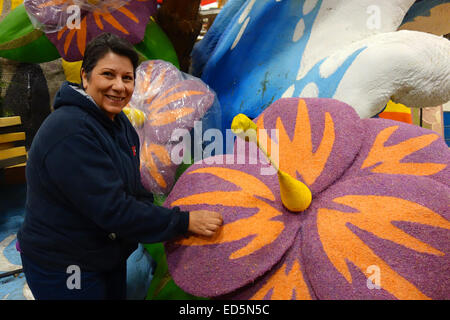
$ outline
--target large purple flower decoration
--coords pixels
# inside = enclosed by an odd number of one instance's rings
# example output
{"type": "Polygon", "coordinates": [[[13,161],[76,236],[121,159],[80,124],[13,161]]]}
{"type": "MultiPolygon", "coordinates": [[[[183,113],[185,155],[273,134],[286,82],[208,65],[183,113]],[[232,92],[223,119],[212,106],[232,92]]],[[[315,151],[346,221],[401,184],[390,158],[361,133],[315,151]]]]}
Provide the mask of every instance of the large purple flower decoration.
{"type": "Polygon", "coordinates": [[[166,201],[166,206],[180,206],[182,210],[207,210],[220,212],[224,218],[224,224],[219,233],[212,238],[193,236],[165,244],[169,270],[176,284],[186,291],[197,296],[242,299],[447,299],[450,295],[448,272],[450,248],[450,186],[450,152],[442,138],[432,131],[411,125],[384,119],[360,119],[352,107],[336,100],[288,98],[279,100],[270,106],[255,120],[259,129],[278,129],[278,137],[271,136],[269,131],[259,131],[265,136],[270,154],[278,146],[280,169],[306,184],[313,194],[312,204],[305,212],[291,213],[282,204],[277,175],[265,175],[263,169],[268,165],[251,158],[244,164],[230,163],[226,156],[217,156],[206,163],[195,163],[180,177],[166,201]]]}
{"type": "Polygon", "coordinates": [[[50,41],[56,46],[62,58],[68,61],[78,61],[83,59],[86,44],[92,39],[101,33],[108,32],[118,35],[126,39],[133,44],[140,43],[143,39],[147,23],[152,15],[156,13],[156,0],[131,0],[127,1],[121,0],[98,1],[78,0],[29,0],[24,3],[27,11],[31,18],[38,23],[45,32],[50,41]],[[80,13],[79,24],[74,24],[73,11],[67,9],[74,4],[80,8],[80,13]]]}

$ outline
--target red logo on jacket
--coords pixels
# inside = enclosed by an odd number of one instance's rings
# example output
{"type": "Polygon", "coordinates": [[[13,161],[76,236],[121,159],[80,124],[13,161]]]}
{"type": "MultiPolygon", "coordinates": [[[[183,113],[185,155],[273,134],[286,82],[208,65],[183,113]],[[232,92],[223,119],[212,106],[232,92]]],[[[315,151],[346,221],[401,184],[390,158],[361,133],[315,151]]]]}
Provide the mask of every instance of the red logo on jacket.
{"type": "Polygon", "coordinates": [[[132,146],[131,148],[133,153],[133,156],[136,156],[136,146],[132,146]]]}

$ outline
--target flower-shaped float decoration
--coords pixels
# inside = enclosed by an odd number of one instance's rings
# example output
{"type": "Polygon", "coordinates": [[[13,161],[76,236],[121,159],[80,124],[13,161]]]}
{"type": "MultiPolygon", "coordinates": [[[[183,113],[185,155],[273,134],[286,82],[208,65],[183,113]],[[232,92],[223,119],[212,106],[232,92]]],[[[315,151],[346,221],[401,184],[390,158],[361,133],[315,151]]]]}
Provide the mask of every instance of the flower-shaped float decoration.
{"type": "MultiPolygon", "coordinates": [[[[218,102],[215,98],[215,94],[199,79],[179,71],[176,67],[169,63],[161,60],[151,60],[143,63],[136,69],[136,84],[132,99],[124,111],[132,122],[140,138],[141,180],[148,191],[158,194],[167,194],[174,184],[176,173],[181,161],[172,158],[172,151],[177,152],[176,156],[181,160],[184,155],[180,153],[186,151],[184,138],[180,140],[173,137],[175,130],[188,132],[194,128],[196,121],[204,121],[204,129],[216,124],[213,117],[207,116],[218,111],[218,102]],[[207,118],[212,122],[206,122],[207,118]]],[[[184,161],[190,163],[191,157],[184,161]]]]}
{"type": "Polygon", "coordinates": [[[152,0],[133,0],[129,1],[117,0],[102,1],[60,0],[26,0],[24,3],[28,13],[41,27],[51,42],[57,47],[58,51],[65,60],[70,61],[77,61],[82,60],[86,44],[92,39],[101,33],[108,32],[118,34],[133,44],[139,43],[143,40],[147,23],[149,22],[150,16],[156,12],[156,2],[152,0]],[[80,17],[77,25],[75,24],[76,20],[70,18],[73,12],[67,9],[74,5],[80,7],[80,17]]]}
{"type": "Polygon", "coordinates": [[[62,56],[65,69],[78,69],[70,80],[79,81],[79,70],[86,44],[95,36],[104,32],[110,32],[129,40],[144,60],[153,59],[161,59],[172,63],[178,67],[178,59],[172,44],[166,35],[151,16],[156,12],[156,0],[110,0],[106,1],[68,0],[28,0],[16,7],[0,22],[0,56],[15,61],[37,63],[52,61],[62,56]]]}
{"type": "Polygon", "coordinates": [[[449,244],[450,222],[449,151],[442,138],[432,131],[411,125],[384,119],[360,119],[352,107],[338,100],[315,98],[287,98],[276,101],[255,120],[260,137],[267,141],[267,151],[279,150],[278,168],[309,187],[313,200],[308,209],[300,213],[292,213],[282,204],[279,182],[276,174],[268,175],[261,170],[267,163],[250,158],[243,164],[231,162],[223,155],[208,160],[209,165],[196,162],[180,178],[165,202],[165,206],[179,206],[184,210],[206,209],[220,212],[224,218],[224,224],[219,233],[212,238],[192,236],[165,244],[170,274],[179,287],[195,296],[243,299],[446,299],[450,293],[446,269],[449,261],[450,248],[449,244]],[[269,129],[277,129],[278,136],[271,136],[269,129]]]}

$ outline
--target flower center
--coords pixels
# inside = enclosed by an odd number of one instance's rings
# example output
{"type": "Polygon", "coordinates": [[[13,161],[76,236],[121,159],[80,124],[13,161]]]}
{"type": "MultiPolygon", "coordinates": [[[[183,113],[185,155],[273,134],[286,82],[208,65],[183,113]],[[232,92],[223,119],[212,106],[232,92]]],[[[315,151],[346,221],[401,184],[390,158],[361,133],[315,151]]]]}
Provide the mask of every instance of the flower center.
{"type": "Polygon", "coordinates": [[[272,165],[277,171],[280,188],[281,199],[284,206],[291,212],[301,212],[306,210],[310,205],[312,201],[312,196],[311,192],[307,186],[287,173],[282,171],[277,164],[273,161],[268,153],[260,144],[257,135],[258,126],[253,121],[243,114],[239,114],[233,118],[231,126],[232,131],[239,137],[243,139],[247,138],[251,141],[255,142],[260,150],[264,153],[272,165]]]}

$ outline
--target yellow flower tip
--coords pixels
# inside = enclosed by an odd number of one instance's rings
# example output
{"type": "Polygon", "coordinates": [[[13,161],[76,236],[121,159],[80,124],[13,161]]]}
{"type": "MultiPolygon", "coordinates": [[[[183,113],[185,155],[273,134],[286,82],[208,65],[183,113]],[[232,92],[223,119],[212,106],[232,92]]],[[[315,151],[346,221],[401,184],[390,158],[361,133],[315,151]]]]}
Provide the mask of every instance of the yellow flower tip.
{"type": "Polygon", "coordinates": [[[125,107],[124,107],[122,111],[128,116],[130,112],[131,108],[127,106],[125,107]]]}
{"type": "Polygon", "coordinates": [[[62,60],[62,65],[66,80],[75,83],[81,83],[80,73],[82,62],[82,61],[69,62],[63,59],[62,60]]]}
{"type": "Polygon", "coordinates": [[[233,119],[231,126],[231,130],[234,132],[246,131],[250,129],[257,130],[257,127],[255,123],[249,118],[245,115],[243,114],[237,114],[233,119]]]}
{"type": "Polygon", "coordinates": [[[288,174],[280,170],[279,169],[278,175],[280,187],[281,199],[283,204],[289,211],[294,212],[301,212],[306,210],[310,205],[312,201],[312,196],[311,192],[307,186],[299,180],[295,179],[288,174]]]}
{"type": "Polygon", "coordinates": [[[249,118],[245,115],[243,114],[239,114],[234,117],[232,122],[231,127],[232,132],[243,139],[247,140],[247,142],[249,138],[252,141],[256,141],[257,125],[249,118]]]}
{"type": "Polygon", "coordinates": [[[127,106],[123,108],[123,111],[130,121],[134,127],[138,128],[142,126],[144,123],[146,118],[144,112],[138,109],[127,106]]]}

